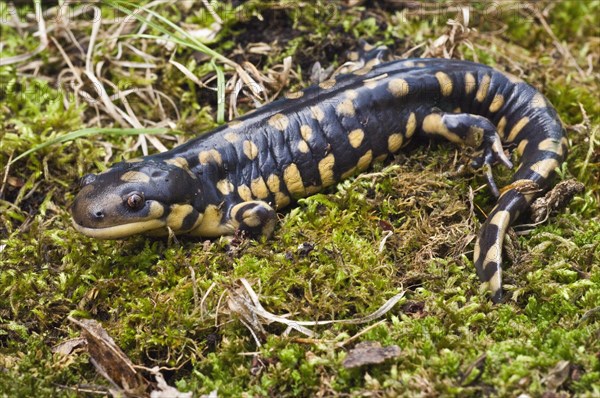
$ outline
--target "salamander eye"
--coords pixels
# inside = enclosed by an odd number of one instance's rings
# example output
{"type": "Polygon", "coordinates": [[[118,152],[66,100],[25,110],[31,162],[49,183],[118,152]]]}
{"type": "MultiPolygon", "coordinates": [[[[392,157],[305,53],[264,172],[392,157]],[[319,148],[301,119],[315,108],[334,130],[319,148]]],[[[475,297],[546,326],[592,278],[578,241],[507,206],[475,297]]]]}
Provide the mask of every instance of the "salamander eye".
{"type": "Polygon", "coordinates": [[[144,198],[142,194],[138,193],[132,193],[127,199],[127,206],[133,210],[137,210],[144,206],[144,198]]]}

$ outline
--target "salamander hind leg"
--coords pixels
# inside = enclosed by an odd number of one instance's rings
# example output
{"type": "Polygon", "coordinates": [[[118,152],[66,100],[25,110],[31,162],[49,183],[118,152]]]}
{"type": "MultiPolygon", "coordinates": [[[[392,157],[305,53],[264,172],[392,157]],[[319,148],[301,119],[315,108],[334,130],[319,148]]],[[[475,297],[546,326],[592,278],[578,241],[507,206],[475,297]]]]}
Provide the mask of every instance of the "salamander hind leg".
{"type": "Polygon", "coordinates": [[[235,205],[231,209],[230,215],[232,223],[236,226],[238,230],[243,232],[254,238],[258,238],[262,236],[269,237],[272,235],[277,221],[277,216],[275,210],[267,203],[263,201],[247,201],[235,205]]]}
{"type": "Polygon", "coordinates": [[[384,62],[390,58],[390,51],[388,47],[384,45],[379,46],[375,46],[370,44],[366,40],[360,39],[359,42],[359,46],[358,57],[366,64],[373,60],[377,60],[377,64],[384,62]]]}
{"type": "Polygon", "coordinates": [[[422,128],[426,134],[440,136],[456,144],[469,146],[481,152],[480,156],[474,160],[473,165],[476,168],[483,168],[489,188],[497,198],[500,194],[493,178],[492,169],[492,165],[499,162],[509,168],[513,167],[512,163],[504,153],[501,140],[496,130],[496,128],[490,120],[482,116],[464,113],[455,114],[445,113],[432,113],[424,118],[422,128]]]}
{"type": "Polygon", "coordinates": [[[385,46],[374,46],[363,40],[359,40],[359,47],[357,51],[348,52],[348,57],[349,61],[336,70],[333,76],[336,76],[340,74],[355,73],[359,75],[365,74],[372,70],[373,67],[391,59],[390,50],[385,46]]]}

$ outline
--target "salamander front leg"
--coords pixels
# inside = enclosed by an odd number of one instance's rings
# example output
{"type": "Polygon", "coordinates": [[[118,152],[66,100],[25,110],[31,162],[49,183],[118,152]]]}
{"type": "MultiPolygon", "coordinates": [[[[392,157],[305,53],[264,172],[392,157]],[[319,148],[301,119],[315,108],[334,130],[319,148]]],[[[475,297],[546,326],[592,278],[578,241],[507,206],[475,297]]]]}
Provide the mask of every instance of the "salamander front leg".
{"type": "Polygon", "coordinates": [[[433,113],[424,117],[423,124],[423,131],[428,134],[441,136],[455,143],[468,146],[476,149],[482,151],[481,155],[473,161],[473,167],[478,169],[483,168],[489,188],[496,197],[500,195],[494,180],[492,172],[492,165],[499,162],[510,168],[514,167],[503,151],[502,143],[494,125],[486,118],[476,115],[464,113],[459,114],[439,113],[433,113]]]}
{"type": "Polygon", "coordinates": [[[238,204],[232,207],[230,214],[231,220],[237,229],[246,233],[253,238],[264,236],[268,238],[272,235],[277,221],[277,216],[275,210],[267,203],[263,201],[246,201],[238,204]]]}

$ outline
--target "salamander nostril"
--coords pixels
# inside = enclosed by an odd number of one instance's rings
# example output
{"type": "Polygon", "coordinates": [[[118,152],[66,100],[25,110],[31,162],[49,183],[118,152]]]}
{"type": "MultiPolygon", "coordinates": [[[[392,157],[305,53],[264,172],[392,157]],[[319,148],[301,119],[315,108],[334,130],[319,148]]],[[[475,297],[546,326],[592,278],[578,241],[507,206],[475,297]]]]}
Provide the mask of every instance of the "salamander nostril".
{"type": "Polygon", "coordinates": [[[94,218],[98,219],[102,219],[104,217],[104,213],[101,211],[96,211],[94,214],[93,212],[94,218]]]}
{"type": "Polygon", "coordinates": [[[81,188],[94,182],[95,181],[97,176],[94,174],[88,174],[80,178],[80,180],[79,183],[81,188]]]}

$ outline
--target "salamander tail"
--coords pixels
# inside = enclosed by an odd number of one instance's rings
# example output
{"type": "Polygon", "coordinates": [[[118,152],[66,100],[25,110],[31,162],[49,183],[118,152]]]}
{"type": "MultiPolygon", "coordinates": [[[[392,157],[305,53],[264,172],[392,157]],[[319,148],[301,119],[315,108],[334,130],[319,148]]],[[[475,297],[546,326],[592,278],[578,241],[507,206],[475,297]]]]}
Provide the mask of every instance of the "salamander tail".
{"type": "Polygon", "coordinates": [[[513,144],[517,145],[517,152],[521,157],[520,165],[513,178],[513,182],[500,191],[500,196],[496,205],[481,228],[474,250],[474,262],[478,275],[482,282],[487,283],[494,302],[502,301],[502,249],[505,236],[508,228],[523,212],[527,211],[533,200],[547,189],[556,169],[563,161],[566,155],[567,147],[567,141],[564,135],[564,131],[554,111],[549,111],[542,115],[536,114],[542,121],[537,125],[525,130],[514,139],[513,144]]]}

